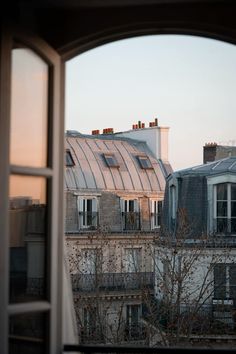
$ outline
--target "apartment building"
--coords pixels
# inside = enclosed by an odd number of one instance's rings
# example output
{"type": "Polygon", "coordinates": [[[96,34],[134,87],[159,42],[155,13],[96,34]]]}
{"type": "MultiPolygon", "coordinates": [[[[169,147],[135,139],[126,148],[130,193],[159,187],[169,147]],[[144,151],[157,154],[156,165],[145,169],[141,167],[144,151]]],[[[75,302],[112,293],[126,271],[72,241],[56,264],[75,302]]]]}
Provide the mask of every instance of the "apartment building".
{"type": "Polygon", "coordinates": [[[104,129],[101,135],[96,129],[91,135],[86,135],[73,131],[66,131],[66,161],[65,184],[66,212],[66,239],[67,253],[72,283],[79,335],[82,342],[89,342],[93,341],[109,343],[134,342],[148,343],[148,336],[141,319],[146,308],[145,304],[153,297],[154,285],[153,260],[153,241],[159,234],[166,178],[172,170],[168,160],[168,128],[159,127],[157,119],[146,128],[143,123],[134,124],[131,130],[127,132],[114,133],[112,129],[104,129]]]}
{"type": "MultiPolygon", "coordinates": [[[[155,297],[159,305],[169,301],[169,309],[172,305],[174,310],[179,314],[179,320],[186,328],[179,326],[179,330],[186,334],[190,328],[193,333],[204,334],[232,334],[235,327],[236,290],[236,245],[235,241],[236,229],[236,157],[227,155],[223,159],[207,162],[210,153],[211,157],[213,144],[207,144],[204,148],[204,158],[205,164],[177,171],[167,177],[163,211],[163,226],[161,232],[161,242],[156,242],[156,259],[155,266],[156,280],[155,297]]],[[[226,151],[226,148],[221,147],[221,150],[226,151]]]]}

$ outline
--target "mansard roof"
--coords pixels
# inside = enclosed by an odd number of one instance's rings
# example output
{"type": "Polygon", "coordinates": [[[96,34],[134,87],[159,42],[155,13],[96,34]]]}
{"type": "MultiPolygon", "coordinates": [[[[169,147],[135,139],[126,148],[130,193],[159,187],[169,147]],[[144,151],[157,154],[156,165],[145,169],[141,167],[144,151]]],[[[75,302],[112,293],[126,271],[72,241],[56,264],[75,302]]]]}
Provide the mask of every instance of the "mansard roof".
{"type": "Polygon", "coordinates": [[[164,192],[165,186],[165,179],[172,171],[170,164],[155,158],[155,157],[148,147],[145,141],[140,141],[128,138],[118,137],[114,135],[84,135],[74,131],[66,134],[65,143],[66,150],[69,151],[73,159],[74,165],[66,168],[65,175],[65,188],[68,190],[99,190],[139,192],[164,192]],[[105,155],[113,156],[116,163],[112,166],[107,165],[105,155]],[[140,156],[149,160],[150,164],[145,168],[140,162],[138,158],[140,156]]]}
{"type": "Polygon", "coordinates": [[[204,164],[185,169],[174,172],[172,176],[178,177],[182,177],[190,175],[198,175],[205,176],[222,174],[227,173],[236,173],[236,158],[235,156],[233,157],[229,157],[204,164]]]}

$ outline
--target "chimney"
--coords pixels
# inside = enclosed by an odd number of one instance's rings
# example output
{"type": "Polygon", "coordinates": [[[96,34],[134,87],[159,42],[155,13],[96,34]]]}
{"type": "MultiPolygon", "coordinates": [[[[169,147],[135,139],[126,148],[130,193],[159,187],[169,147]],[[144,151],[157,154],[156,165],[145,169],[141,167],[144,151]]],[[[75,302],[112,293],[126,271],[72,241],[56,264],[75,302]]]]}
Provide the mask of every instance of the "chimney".
{"type": "Polygon", "coordinates": [[[117,133],[116,132],[116,136],[126,137],[142,141],[146,141],[147,145],[156,157],[156,158],[164,161],[168,161],[168,141],[169,127],[162,127],[158,126],[158,121],[156,117],[155,121],[149,123],[149,128],[141,129],[146,127],[139,120],[139,126],[134,124],[134,129],[125,132],[117,133]]]}
{"type": "Polygon", "coordinates": [[[103,134],[113,134],[114,132],[113,128],[104,128],[103,130],[103,134]]]}
{"type": "Polygon", "coordinates": [[[99,135],[100,133],[100,131],[98,130],[92,130],[92,135],[99,135]]]}
{"type": "Polygon", "coordinates": [[[217,144],[212,142],[208,143],[205,143],[205,146],[203,148],[203,163],[205,164],[209,162],[212,162],[216,160],[216,154],[217,144]]]}

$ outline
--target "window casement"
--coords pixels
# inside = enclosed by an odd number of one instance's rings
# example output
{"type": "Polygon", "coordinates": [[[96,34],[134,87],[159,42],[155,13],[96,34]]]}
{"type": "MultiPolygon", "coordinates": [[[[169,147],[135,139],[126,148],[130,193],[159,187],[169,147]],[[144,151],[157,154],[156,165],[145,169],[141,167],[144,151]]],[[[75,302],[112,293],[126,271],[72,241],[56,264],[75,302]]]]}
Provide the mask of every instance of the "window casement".
{"type": "Polygon", "coordinates": [[[122,226],[123,230],[140,230],[140,216],[138,199],[122,199],[120,200],[121,204],[122,222],[122,226]]]}
{"type": "Polygon", "coordinates": [[[236,234],[236,183],[219,183],[214,186],[214,231],[218,234],[236,234]]]}
{"type": "Polygon", "coordinates": [[[91,342],[98,341],[102,339],[102,333],[100,325],[101,321],[99,321],[99,315],[97,307],[93,306],[88,306],[83,308],[83,325],[81,333],[81,341],[82,343],[87,342],[91,342]]]}
{"type": "Polygon", "coordinates": [[[126,305],[126,331],[125,340],[138,340],[142,339],[143,335],[141,319],[142,313],[142,305],[140,304],[134,304],[130,305],[126,305]]]}
{"type": "Polygon", "coordinates": [[[73,167],[75,164],[71,153],[70,150],[66,150],[65,155],[65,163],[66,167],[73,167]]]}
{"type": "Polygon", "coordinates": [[[97,198],[87,196],[89,197],[78,197],[77,201],[78,207],[78,225],[79,229],[91,229],[89,230],[97,229],[98,225],[98,202],[97,198]]]}
{"type": "Polygon", "coordinates": [[[161,224],[161,219],[162,209],[163,201],[157,200],[151,200],[151,229],[153,229],[160,228],[161,224]]]}
{"type": "Polygon", "coordinates": [[[221,263],[214,265],[214,299],[219,300],[229,300],[231,299],[236,300],[236,264],[230,263],[227,264],[221,263]]]}
{"type": "Polygon", "coordinates": [[[169,190],[169,221],[170,229],[173,231],[175,227],[176,221],[177,203],[177,189],[176,185],[172,184],[171,183],[169,190]]]}
{"type": "Polygon", "coordinates": [[[124,269],[126,273],[137,273],[141,271],[141,265],[142,249],[140,248],[125,248],[124,251],[124,269]]]}

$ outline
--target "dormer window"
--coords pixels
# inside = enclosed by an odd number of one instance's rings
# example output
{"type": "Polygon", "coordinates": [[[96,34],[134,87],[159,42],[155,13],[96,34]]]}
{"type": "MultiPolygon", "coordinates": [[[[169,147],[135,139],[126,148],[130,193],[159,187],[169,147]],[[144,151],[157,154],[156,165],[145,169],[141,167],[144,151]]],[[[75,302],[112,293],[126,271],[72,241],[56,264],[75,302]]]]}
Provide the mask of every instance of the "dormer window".
{"type": "Polygon", "coordinates": [[[225,233],[236,234],[236,183],[220,183],[215,185],[215,224],[215,231],[220,234],[225,233]]]}
{"type": "Polygon", "coordinates": [[[66,150],[65,160],[66,167],[71,167],[75,165],[73,158],[70,151],[68,150],[66,150]]]}
{"type": "Polygon", "coordinates": [[[137,157],[140,165],[142,169],[153,169],[153,167],[151,163],[151,162],[147,156],[139,156],[137,157]]]}
{"type": "Polygon", "coordinates": [[[114,155],[115,154],[104,154],[104,158],[106,163],[108,167],[114,167],[118,168],[119,166],[119,165],[114,155]]]}

